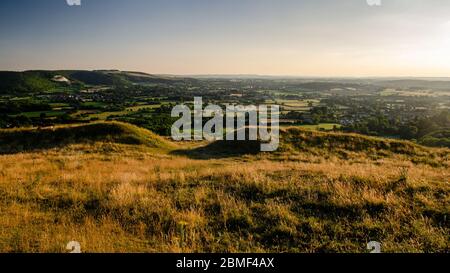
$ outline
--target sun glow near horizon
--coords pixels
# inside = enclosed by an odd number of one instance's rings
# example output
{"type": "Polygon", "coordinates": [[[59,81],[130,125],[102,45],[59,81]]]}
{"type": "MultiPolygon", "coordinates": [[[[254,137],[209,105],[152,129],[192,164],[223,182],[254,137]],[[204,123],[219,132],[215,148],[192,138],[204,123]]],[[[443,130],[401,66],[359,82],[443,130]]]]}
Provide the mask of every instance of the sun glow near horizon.
{"type": "Polygon", "coordinates": [[[450,75],[450,2],[439,0],[401,0],[383,1],[381,6],[372,7],[362,0],[351,0],[344,2],[327,0],[307,1],[288,0],[275,3],[269,0],[221,1],[194,0],[188,1],[137,0],[133,1],[111,0],[106,3],[101,1],[83,1],[81,6],[71,7],[61,1],[53,1],[7,0],[0,3],[0,70],[59,69],[98,69],[105,68],[141,71],[156,74],[241,74],[315,76],[424,76],[445,77],[450,75]]]}

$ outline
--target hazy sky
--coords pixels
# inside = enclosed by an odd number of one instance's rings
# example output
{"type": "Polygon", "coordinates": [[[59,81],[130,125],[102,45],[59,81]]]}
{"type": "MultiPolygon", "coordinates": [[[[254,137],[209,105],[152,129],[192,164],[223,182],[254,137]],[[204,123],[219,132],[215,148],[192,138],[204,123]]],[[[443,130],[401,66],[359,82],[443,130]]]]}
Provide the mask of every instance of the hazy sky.
{"type": "Polygon", "coordinates": [[[450,0],[382,0],[382,6],[369,6],[366,0],[82,0],[82,6],[68,6],[65,0],[0,0],[0,70],[57,69],[109,69],[134,70],[152,73],[185,74],[243,74],[328,76],[450,76],[450,0]]]}

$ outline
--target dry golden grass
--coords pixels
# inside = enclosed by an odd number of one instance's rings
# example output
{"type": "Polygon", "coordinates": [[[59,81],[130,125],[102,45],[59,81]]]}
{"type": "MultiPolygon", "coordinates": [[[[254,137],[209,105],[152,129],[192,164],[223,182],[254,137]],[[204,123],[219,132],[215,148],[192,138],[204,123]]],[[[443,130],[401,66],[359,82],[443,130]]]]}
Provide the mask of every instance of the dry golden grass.
{"type": "Polygon", "coordinates": [[[66,252],[65,247],[69,241],[80,241],[83,252],[365,252],[367,241],[381,241],[385,252],[449,252],[450,177],[448,150],[413,148],[419,150],[413,154],[391,153],[373,155],[363,151],[325,149],[317,146],[300,149],[285,146],[278,154],[248,155],[201,160],[173,154],[171,150],[138,145],[131,145],[96,142],[0,156],[0,252],[66,252]]]}
{"type": "Polygon", "coordinates": [[[148,148],[99,143],[86,145],[72,145],[67,148],[0,156],[0,252],[63,252],[67,241],[78,240],[85,252],[199,252],[203,251],[250,252],[364,252],[367,241],[376,240],[383,242],[384,251],[444,252],[449,250],[449,169],[445,167],[434,167],[396,158],[387,158],[375,162],[369,159],[343,160],[336,157],[325,160],[320,156],[303,154],[291,161],[261,157],[254,157],[207,160],[196,160],[156,152],[148,148]]]}

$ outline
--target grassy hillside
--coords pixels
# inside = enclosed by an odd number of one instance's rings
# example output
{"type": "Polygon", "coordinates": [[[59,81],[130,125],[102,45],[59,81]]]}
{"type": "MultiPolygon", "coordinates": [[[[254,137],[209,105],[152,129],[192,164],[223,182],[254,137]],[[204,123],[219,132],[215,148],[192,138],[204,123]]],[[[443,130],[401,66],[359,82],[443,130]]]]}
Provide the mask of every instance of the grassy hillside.
{"type": "Polygon", "coordinates": [[[0,71],[0,95],[9,94],[14,94],[27,93],[40,92],[55,88],[58,85],[50,80],[55,76],[50,72],[40,71],[14,72],[6,72],[0,71]]]}
{"type": "Polygon", "coordinates": [[[60,126],[48,128],[19,129],[9,130],[0,130],[0,154],[21,152],[26,151],[41,150],[58,147],[63,147],[71,144],[92,143],[98,142],[113,143],[136,145],[143,145],[155,148],[167,148],[174,145],[164,139],[149,131],[130,124],[115,122],[105,123],[99,122],[82,125],[66,126],[60,126]]]}
{"type": "Polygon", "coordinates": [[[95,125],[55,128],[52,132],[35,130],[1,131],[2,149],[8,145],[16,146],[27,138],[29,147],[36,144],[36,149],[28,149],[20,153],[10,151],[0,157],[0,252],[64,252],[67,242],[75,240],[81,243],[84,252],[247,252],[365,252],[367,242],[374,240],[382,242],[384,252],[449,252],[449,237],[450,191],[449,150],[424,148],[411,143],[352,135],[323,133],[291,129],[283,130],[281,149],[276,153],[260,153],[251,146],[244,153],[240,147],[258,143],[219,143],[172,144],[136,127],[117,123],[100,123],[95,125]],[[72,140],[48,149],[47,143],[73,134],[72,140]]]}
{"type": "Polygon", "coordinates": [[[449,153],[449,149],[435,149],[424,147],[408,141],[397,140],[373,137],[354,134],[332,133],[315,132],[303,130],[296,128],[290,128],[284,132],[281,145],[281,150],[289,154],[305,152],[317,155],[330,156],[335,156],[344,160],[358,158],[368,158],[372,160],[379,160],[390,157],[401,158],[416,163],[427,164],[433,166],[448,166],[449,153]]]}

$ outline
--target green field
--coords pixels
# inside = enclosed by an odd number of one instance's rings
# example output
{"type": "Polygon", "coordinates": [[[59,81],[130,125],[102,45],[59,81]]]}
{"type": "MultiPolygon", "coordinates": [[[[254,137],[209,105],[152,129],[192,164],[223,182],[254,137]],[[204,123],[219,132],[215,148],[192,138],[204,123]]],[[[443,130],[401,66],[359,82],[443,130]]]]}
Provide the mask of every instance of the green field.
{"type": "Polygon", "coordinates": [[[20,116],[22,115],[27,117],[30,118],[36,118],[40,117],[43,112],[46,116],[47,117],[56,117],[64,115],[67,112],[61,111],[38,111],[34,112],[25,112],[18,115],[14,115],[13,117],[20,116]]]}
{"type": "Polygon", "coordinates": [[[50,106],[53,108],[57,108],[70,107],[70,104],[66,103],[50,103],[50,106]]]}
{"type": "Polygon", "coordinates": [[[91,114],[90,113],[89,118],[99,119],[100,120],[104,120],[108,119],[109,116],[124,116],[132,113],[135,112],[146,109],[156,109],[160,107],[162,105],[139,105],[141,106],[137,106],[129,107],[122,111],[118,111],[104,112],[95,114],[91,114]]]}
{"type": "Polygon", "coordinates": [[[106,104],[101,102],[85,102],[80,105],[83,107],[92,107],[101,108],[106,106],[106,104]]]}
{"type": "Polygon", "coordinates": [[[315,125],[304,125],[298,126],[304,129],[313,130],[319,131],[320,130],[330,131],[334,129],[335,127],[338,129],[340,129],[342,126],[340,124],[326,123],[321,123],[323,124],[315,125]]]}
{"type": "Polygon", "coordinates": [[[148,109],[156,109],[160,107],[161,105],[162,104],[159,104],[155,105],[142,105],[130,107],[127,108],[127,110],[134,111],[138,111],[148,109]]]}
{"type": "Polygon", "coordinates": [[[275,100],[266,100],[267,105],[268,104],[276,104],[281,106],[282,113],[285,114],[292,111],[295,112],[306,112],[310,111],[312,105],[314,107],[319,105],[320,104],[320,100],[315,100],[311,99],[305,100],[293,100],[281,99],[277,99],[275,100]]]}

